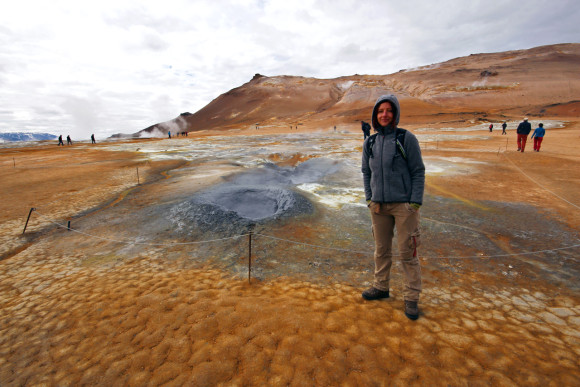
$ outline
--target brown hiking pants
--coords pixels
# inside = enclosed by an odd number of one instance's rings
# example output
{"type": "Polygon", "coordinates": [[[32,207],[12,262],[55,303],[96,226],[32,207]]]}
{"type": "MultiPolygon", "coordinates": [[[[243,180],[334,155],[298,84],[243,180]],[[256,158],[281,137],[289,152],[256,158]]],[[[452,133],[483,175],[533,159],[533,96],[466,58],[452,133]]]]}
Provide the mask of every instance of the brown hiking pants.
{"type": "Polygon", "coordinates": [[[421,290],[421,272],[419,260],[417,254],[417,248],[420,244],[420,216],[419,211],[414,209],[407,203],[381,203],[371,202],[369,207],[371,211],[372,227],[375,244],[374,261],[375,259],[374,287],[380,290],[389,291],[390,272],[392,264],[392,243],[395,227],[397,232],[398,248],[405,276],[405,282],[404,299],[410,301],[418,301],[421,290]]]}

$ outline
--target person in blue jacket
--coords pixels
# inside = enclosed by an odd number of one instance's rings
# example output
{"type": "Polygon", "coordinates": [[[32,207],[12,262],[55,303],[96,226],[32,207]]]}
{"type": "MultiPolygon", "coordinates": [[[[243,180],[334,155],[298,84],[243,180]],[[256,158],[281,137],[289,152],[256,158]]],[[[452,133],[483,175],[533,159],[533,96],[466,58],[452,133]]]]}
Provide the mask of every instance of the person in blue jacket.
{"type": "Polygon", "coordinates": [[[543,126],[543,123],[540,123],[538,128],[535,129],[531,137],[532,138],[534,139],[534,143],[533,147],[534,151],[539,152],[543,138],[545,134],[545,130],[543,126]]]}
{"type": "Polygon", "coordinates": [[[375,267],[373,286],[361,293],[365,300],[375,300],[389,297],[390,271],[392,264],[392,243],[395,228],[397,229],[398,248],[405,275],[404,307],[405,315],[413,321],[419,317],[418,301],[422,289],[420,265],[416,248],[420,245],[420,208],[422,204],[425,182],[425,169],[418,140],[411,132],[398,127],[401,109],[396,95],[383,95],[376,101],[372,114],[372,126],[378,132],[366,139],[363,145],[362,169],[365,197],[370,210],[375,247],[374,257],[375,267]]]}

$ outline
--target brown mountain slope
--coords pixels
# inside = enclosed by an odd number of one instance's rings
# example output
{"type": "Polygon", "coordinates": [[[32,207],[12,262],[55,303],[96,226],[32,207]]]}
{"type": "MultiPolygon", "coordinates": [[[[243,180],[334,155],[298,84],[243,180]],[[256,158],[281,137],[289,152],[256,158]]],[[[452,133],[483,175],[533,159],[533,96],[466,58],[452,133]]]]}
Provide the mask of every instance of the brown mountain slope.
{"type": "Polygon", "coordinates": [[[391,75],[356,75],[330,79],[319,79],[294,76],[280,76],[268,77],[256,74],[251,81],[220,96],[194,114],[185,113],[173,120],[154,125],[136,134],[143,136],[159,131],[195,131],[211,129],[245,128],[255,126],[280,126],[301,125],[314,129],[340,124],[352,124],[369,119],[369,109],[379,95],[392,92],[399,96],[404,113],[403,124],[443,124],[452,122],[458,125],[479,120],[495,121],[524,116],[578,117],[580,100],[580,43],[545,46],[530,49],[487,54],[475,54],[420,68],[404,70],[391,75]]]}

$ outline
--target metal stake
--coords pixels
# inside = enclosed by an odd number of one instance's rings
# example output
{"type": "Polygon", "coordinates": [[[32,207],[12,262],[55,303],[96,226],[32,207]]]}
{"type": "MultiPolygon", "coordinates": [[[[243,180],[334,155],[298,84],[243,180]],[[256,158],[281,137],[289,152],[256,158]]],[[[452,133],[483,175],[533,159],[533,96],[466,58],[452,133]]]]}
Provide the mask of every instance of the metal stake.
{"type": "Polygon", "coordinates": [[[31,208],[29,212],[27,220],[24,227],[22,235],[23,234],[24,234],[26,230],[28,223],[32,213],[35,209],[36,208],[31,208]]]}
{"type": "Polygon", "coordinates": [[[248,261],[248,282],[251,283],[251,262],[252,236],[252,231],[250,231],[248,235],[249,237],[249,242],[248,261]]]}

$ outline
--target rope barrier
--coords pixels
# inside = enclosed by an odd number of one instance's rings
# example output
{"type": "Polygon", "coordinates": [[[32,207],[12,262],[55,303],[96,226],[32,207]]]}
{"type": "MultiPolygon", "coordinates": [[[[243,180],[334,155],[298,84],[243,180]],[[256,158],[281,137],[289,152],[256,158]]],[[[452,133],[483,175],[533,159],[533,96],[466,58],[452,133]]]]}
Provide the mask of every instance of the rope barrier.
{"type": "MultiPolygon", "coordinates": [[[[121,240],[106,238],[86,233],[69,227],[65,225],[61,224],[46,217],[39,213],[39,216],[43,218],[49,222],[54,224],[62,228],[87,236],[94,238],[111,242],[135,245],[163,246],[188,245],[207,243],[222,241],[231,239],[235,239],[243,237],[249,235],[248,233],[230,237],[221,238],[217,239],[200,241],[190,242],[178,242],[167,244],[169,243],[149,243],[126,240],[121,240]]],[[[38,213],[38,210],[35,211],[38,213]]]]}
{"type": "MultiPolygon", "coordinates": [[[[564,250],[573,248],[580,247],[580,243],[575,245],[558,248],[529,252],[508,254],[488,255],[464,256],[449,256],[445,257],[425,256],[420,258],[427,259],[467,259],[490,258],[505,257],[523,255],[530,255],[548,252],[564,250]]],[[[290,240],[266,235],[258,233],[253,234],[263,236],[269,238],[296,244],[306,245],[307,246],[332,250],[347,252],[358,253],[356,254],[374,255],[374,253],[364,252],[352,250],[342,249],[310,244],[290,240]]],[[[401,255],[393,254],[393,256],[399,256],[401,255]]]]}
{"type": "Polygon", "coordinates": [[[508,157],[504,154],[502,154],[510,163],[526,177],[533,182],[543,189],[560,199],[573,206],[578,209],[580,209],[580,206],[577,205],[573,203],[562,197],[550,190],[545,187],[528,175],[520,168],[508,157]]]}
{"type": "Polygon", "coordinates": [[[259,233],[254,233],[254,235],[257,235],[272,239],[283,241],[295,244],[305,245],[306,246],[325,249],[330,250],[355,253],[366,255],[374,255],[374,253],[369,253],[367,250],[366,252],[344,249],[336,248],[317,245],[294,241],[286,239],[271,236],[259,233]]]}
{"type": "MultiPolygon", "coordinates": [[[[346,249],[342,249],[322,246],[300,242],[285,239],[259,233],[255,233],[251,232],[237,236],[193,242],[165,244],[143,243],[138,242],[109,239],[93,235],[76,230],[52,220],[39,213],[39,216],[56,225],[59,227],[66,228],[71,231],[84,235],[99,239],[120,243],[159,246],[185,245],[194,244],[207,243],[249,236],[248,276],[248,280],[251,284],[251,268],[252,244],[251,239],[252,235],[258,235],[263,237],[281,241],[313,247],[337,251],[350,252],[361,254],[369,254],[368,252],[364,252],[346,249]]],[[[527,252],[516,254],[506,254],[482,256],[462,257],[422,257],[426,259],[441,259],[474,258],[481,258],[504,257],[519,255],[527,255],[540,253],[558,251],[578,247],[580,247],[580,243],[576,245],[552,249],[531,252],[527,252]]],[[[458,300],[444,300],[443,303],[447,303],[453,310],[458,300]]],[[[549,323],[541,318],[538,319],[544,324],[549,323]]],[[[30,214],[34,211],[38,212],[37,208],[32,208],[30,214]]],[[[330,278],[336,279],[335,276],[329,273],[330,278]]],[[[349,283],[348,285],[355,287],[357,286],[349,283]]]]}
{"type": "Polygon", "coordinates": [[[525,252],[508,254],[488,255],[474,256],[459,256],[437,257],[431,257],[427,256],[421,258],[428,259],[465,259],[488,258],[494,258],[515,256],[526,255],[531,255],[549,252],[552,252],[564,250],[580,247],[580,243],[575,245],[567,246],[559,248],[549,249],[529,252],[525,252]]]}
{"type": "MultiPolygon", "coordinates": [[[[248,236],[250,234],[284,242],[316,248],[372,256],[375,252],[361,251],[331,247],[312,244],[281,238],[259,233],[247,233],[229,237],[208,240],[189,242],[163,243],[157,243],[139,242],[131,240],[122,240],[106,238],[79,231],[52,220],[41,214],[35,209],[39,216],[61,228],[65,228],[76,233],[94,238],[111,242],[135,245],[162,246],[192,245],[217,242],[226,240],[237,239],[248,236]]],[[[489,255],[459,256],[423,256],[420,258],[429,260],[442,259],[484,259],[528,255],[533,255],[543,253],[560,251],[580,247],[580,243],[574,245],[557,248],[526,252],[505,254],[489,255]]],[[[401,256],[398,254],[392,254],[393,257],[401,256]]]]}

